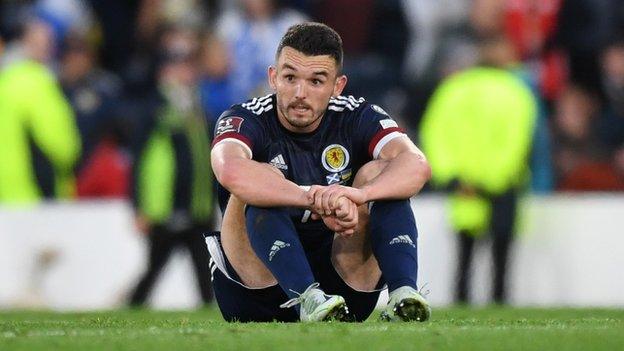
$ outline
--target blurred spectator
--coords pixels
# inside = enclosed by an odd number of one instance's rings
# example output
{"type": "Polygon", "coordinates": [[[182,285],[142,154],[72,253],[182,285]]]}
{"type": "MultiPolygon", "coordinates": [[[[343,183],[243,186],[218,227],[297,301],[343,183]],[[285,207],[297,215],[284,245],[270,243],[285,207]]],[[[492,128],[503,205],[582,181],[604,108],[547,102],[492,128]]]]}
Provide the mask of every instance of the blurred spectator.
{"type": "Polygon", "coordinates": [[[618,14],[617,7],[620,0],[565,0],[562,5],[559,15],[558,25],[557,42],[566,50],[569,63],[570,78],[572,82],[593,93],[601,93],[599,61],[601,51],[616,35],[618,27],[618,14]]]}
{"type": "MultiPolygon", "coordinates": [[[[413,129],[417,128],[426,103],[440,79],[473,64],[475,59],[474,40],[480,37],[504,32],[511,41],[524,65],[517,72],[541,98],[532,158],[533,190],[546,191],[551,188],[548,162],[552,155],[562,162],[564,152],[547,150],[549,134],[567,140],[551,112],[566,85],[568,65],[572,82],[597,98],[594,116],[590,121],[593,149],[603,149],[595,160],[613,172],[615,152],[624,144],[623,90],[618,67],[623,60],[621,39],[624,34],[624,3],[620,0],[373,0],[236,0],[135,0],[131,1],[75,0],[8,0],[0,2],[0,34],[4,41],[3,61],[10,62],[23,55],[7,45],[16,38],[25,20],[34,14],[45,21],[53,33],[52,57],[67,33],[79,33],[91,43],[101,44],[102,50],[95,53],[103,67],[119,76],[122,81],[123,92],[109,99],[119,107],[128,104],[138,107],[154,87],[154,50],[159,28],[165,23],[181,23],[187,26],[209,29],[216,34],[205,41],[200,87],[202,105],[209,122],[231,103],[266,90],[266,67],[273,63],[279,33],[292,24],[306,19],[305,13],[334,26],[345,38],[345,51],[350,80],[349,93],[364,95],[387,106],[413,129]],[[553,133],[543,133],[548,126],[553,128],[553,133]]],[[[108,139],[98,148],[99,137],[87,140],[80,108],[76,108],[78,123],[83,137],[84,151],[78,167],[82,170],[87,161],[95,148],[97,155],[107,155],[121,173],[125,159],[118,153],[117,142],[108,139]]],[[[123,127],[114,130],[132,130],[139,114],[125,111],[123,127]]],[[[37,165],[36,175],[45,177],[41,161],[32,161],[37,165]]],[[[560,186],[567,171],[560,164],[558,178],[560,186]]],[[[97,177],[89,170],[88,183],[95,187],[97,177]]],[[[50,67],[59,68],[55,57],[50,67]]],[[[77,107],[74,95],[70,100],[77,107]]]]}
{"type": "Polygon", "coordinates": [[[206,115],[209,127],[212,133],[216,121],[221,114],[232,105],[237,102],[232,81],[234,77],[230,75],[231,67],[231,59],[223,41],[215,35],[211,34],[207,34],[204,38],[202,43],[201,58],[201,73],[200,89],[202,105],[206,115]]]}
{"type": "Polygon", "coordinates": [[[123,82],[125,93],[132,99],[137,98],[154,86],[153,78],[154,74],[154,64],[152,54],[154,50],[157,29],[160,24],[161,19],[158,15],[160,0],[111,1],[107,0],[88,0],[96,16],[101,27],[102,44],[101,53],[101,61],[102,67],[119,75],[123,82]]]}
{"type": "Polygon", "coordinates": [[[65,40],[61,59],[60,76],[62,87],[76,115],[77,124],[81,136],[83,153],[77,166],[77,188],[79,197],[127,197],[129,187],[130,160],[120,147],[120,142],[124,142],[129,136],[125,134],[127,129],[118,115],[121,96],[121,83],[116,76],[99,68],[97,64],[95,44],[87,39],[84,35],[72,34],[65,40]]]}
{"type": "MultiPolygon", "coordinates": [[[[170,23],[183,24],[188,26],[199,27],[207,21],[209,17],[209,8],[207,3],[213,3],[216,1],[188,0],[162,0],[158,1],[150,1],[154,4],[157,4],[156,9],[160,24],[161,23],[170,23]]],[[[209,7],[214,7],[214,3],[209,7]]]]}
{"type": "Polygon", "coordinates": [[[493,36],[499,33],[503,27],[504,23],[504,18],[503,13],[504,13],[507,0],[474,0],[471,5],[469,16],[470,16],[470,25],[478,37],[488,37],[493,36]]]}
{"type": "Polygon", "coordinates": [[[427,103],[436,87],[443,78],[453,73],[474,65],[478,58],[469,21],[471,1],[465,0],[403,0],[402,2],[410,32],[408,45],[403,69],[410,97],[403,114],[407,117],[406,121],[412,129],[417,130],[427,103]]]}
{"type": "Polygon", "coordinates": [[[60,49],[66,37],[70,32],[77,33],[81,35],[86,35],[95,28],[93,15],[90,8],[86,2],[81,0],[37,0],[34,9],[36,15],[45,20],[52,27],[55,34],[55,48],[60,49]]]}
{"type": "Polygon", "coordinates": [[[534,131],[530,161],[531,177],[531,190],[537,193],[548,193],[554,189],[554,180],[551,144],[548,118],[550,114],[549,105],[560,93],[565,81],[565,65],[563,55],[553,46],[558,11],[561,4],[561,0],[475,0],[470,9],[470,21],[473,34],[477,37],[505,36],[508,40],[499,41],[498,51],[513,56],[499,61],[498,67],[506,66],[523,80],[531,89],[536,100],[538,110],[534,131]],[[517,62],[512,66],[503,62],[517,62]]]}
{"type": "Polygon", "coordinates": [[[530,156],[531,186],[531,191],[538,194],[547,194],[555,190],[555,178],[553,161],[552,156],[552,137],[548,117],[548,111],[546,106],[539,96],[539,89],[532,75],[523,70],[518,70],[516,73],[532,91],[536,102],[537,114],[534,131],[530,156]]]}
{"type": "Polygon", "coordinates": [[[403,6],[406,15],[406,19],[411,31],[410,39],[405,61],[405,73],[411,81],[432,79],[437,80],[439,76],[427,77],[437,73],[435,58],[443,47],[454,37],[464,37],[470,2],[466,0],[402,0],[403,6]]]}
{"type": "Polygon", "coordinates": [[[601,74],[603,90],[606,96],[606,104],[599,122],[599,138],[604,141],[609,149],[612,150],[624,145],[624,41],[620,41],[608,46],[604,51],[601,58],[601,74]]]}
{"type": "Polygon", "coordinates": [[[316,2],[312,10],[317,20],[327,24],[333,28],[341,35],[344,45],[344,61],[345,73],[349,78],[349,82],[343,93],[349,95],[366,96],[369,101],[384,105],[390,114],[400,119],[407,99],[403,91],[402,68],[408,41],[409,34],[403,9],[400,0],[323,0],[316,2]]]}
{"type": "MultiPolygon", "coordinates": [[[[373,44],[370,39],[374,29],[373,24],[375,13],[375,0],[322,0],[317,2],[315,10],[315,14],[318,19],[336,30],[342,36],[345,56],[357,57],[361,55],[366,54],[369,50],[369,46],[373,44]]],[[[344,66],[348,67],[348,64],[344,66]]]]}
{"type": "Polygon", "coordinates": [[[555,146],[554,154],[556,168],[558,176],[558,189],[565,191],[599,191],[624,190],[622,180],[613,164],[610,154],[597,135],[595,126],[599,116],[599,99],[581,87],[575,86],[569,86],[563,93],[557,102],[555,116],[555,146]]]}
{"type": "Polygon", "coordinates": [[[54,32],[48,24],[38,18],[32,17],[25,24],[19,40],[11,43],[3,56],[0,65],[0,151],[0,191],[0,203],[25,203],[34,202],[42,198],[64,198],[72,196],[75,191],[73,172],[74,166],[80,154],[80,140],[71,108],[64,97],[57,81],[53,74],[45,65],[51,57],[54,47],[54,32]]]}
{"type": "Polygon", "coordinates": [[[554,45],[558,16],[562,1],[558,0],[505,0],[506,4],[503,14],[505,31],[513,43],[521,59],[535,78],[540,96],[549,101],[553,101],[561,91],[565,82],[565,59],[562,52],[554,45]]]}
{"type": "Polygon", "coordinates": [[[4,1],[0,1],[0,31],[6,43],[17,39],[24,25],[24,23],[28,18],[27,14],[32,7],[35,0],[6,0],[4,1]]]}
{"type": "Polygon", "coordinates": [[[141,0],[129,1],[91,0],[87,0],[96,16],[101,27],[102,34],[101,63],[104,69],[119,73],[123,73],[128,67],[136,46],[136,38],[135,31],[138,13],[141,0]]]}
{"type": "Polygon", "coordinates": [[[202,233],[211,230],[213,204],[212,189],[212,174],[209,155],[210,145],[208,127],[200,109],[197,88],[197,54],[199,43],[196,33],[186,28],[170,27],[163,32],[160,42],[157,76],[158,87],[149,111],[149,124],[142,135],[136,137],[143,141],[135,165],[134,199],[136,207],[137,224],[147,235],[149,242],[149,260],[147,269],[131,295],[129,303],[135,306],[144,304],[159,274],[175,248],[181,246],[185,247],[191,254],[203,302],[208,304],[212,299],[208,261],[208,253],[205,247],[202,233]]]}
{"type": "Polygon", "coordinates": [[[510,39],[519,57],[523,61],[538,89],[540,96],[550,101],[554,100],[565,82],[565,60],[563,55],[554,44],[561,0],[475,0],[471,8],[471,26],[477,36],[488,36],[503,32],[510,39]]]}
{"type": "Polygon", "coordinates": [[[528,158],[537,110],[535,101],[528,87],[513,73],[507,69],[514,63],[514,57],[508,50],[509,46],[505,38],[497,37],[483,39],[480,48],[483,65],[452,75],[439,86],[427,108],[422,124],[421,141],[432,168],[433,181],[437,186],[451,190],[450,213],[452,225],[459,235],[458,275],[456,296],[457,302],[468,302],[472,254],[475,241],[486,231],[490,231],[492,239],[493,277],[492,298],[495,303],[506,303],[506,271],[509,249],[513,238],[518,193],[523,186],[528,170],[528,158]]]}
{"type": "Polygon", "coordinates": [[[306,17],[297,11],[279,6],[277,0],[240,0],[241,8],[237,11],[225,11],[217,21],[216,29],[219,35],[225,43],[228,49],[228,55],[231,59],[231,79],[233,92],[236,101],[244,100],[253,96],[259,96],[270,92],[267,81],[268,67],[274,63],[276,50],[282,35],[292,25],[305,21],[306,17]]]}

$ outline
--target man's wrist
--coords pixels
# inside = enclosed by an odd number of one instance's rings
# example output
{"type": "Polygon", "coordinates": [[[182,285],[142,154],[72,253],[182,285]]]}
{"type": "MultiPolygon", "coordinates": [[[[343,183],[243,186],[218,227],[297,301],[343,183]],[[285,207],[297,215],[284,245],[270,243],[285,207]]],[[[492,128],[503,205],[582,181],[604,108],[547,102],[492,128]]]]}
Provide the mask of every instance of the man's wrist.
{"type": "Polygon", "coordinates": [[[372,200],[372,187],[368,185],[363,185],[359,190],[363,193],[364,201],[362,202],[366,203],[371,201],[372,200]]]}
{"type": "Polygon", "coordinates": [[[312,210],[312,206],[309,201],[307,194],[310,188],[310,186],[302,185],[298,185],[298,186],[300,190],[299,199],[297,207],[299,207],[304,208],[308,210],[312,210]]]}

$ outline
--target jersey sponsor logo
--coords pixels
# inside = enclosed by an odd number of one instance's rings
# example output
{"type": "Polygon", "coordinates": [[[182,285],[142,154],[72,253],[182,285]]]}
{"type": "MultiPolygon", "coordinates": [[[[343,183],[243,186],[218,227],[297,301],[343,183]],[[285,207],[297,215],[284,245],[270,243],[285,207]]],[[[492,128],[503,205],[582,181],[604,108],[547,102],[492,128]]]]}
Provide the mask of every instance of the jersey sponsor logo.
{"type": "Polygon", "coordinates": [[[216,135],[217,137],[221,135],[226,133],[233,132],[238,133],[244,120],[242,117],[232,116],[234,117],[227,117],[219,120],[216,131],[216,135]]]}
{"type": "Polygon", "coordinates": [[[351,177],[352,173],[351,169],[348,169],[341,172],[333,173],[326,175],[326,180],[328,185],[334,184],[339,183],[337,184],[342,184],[346,183],[349,179],[351,177]]]}
{"type": "Polygon", "coordinates": [[[408,235],[399,235],[391,240],[389,243],[389,245],[399,244],[404,243],[402,244],[407,244],[415,248],[416,248],[415,244],[414,243],[408,235]]]}
{"type": "Polygon", "coordinates": [[[331,172],[339,172],[345,169],[349,163],[349,154],[347,150],[344,146],[337,144],[331,144],[325,148],[322,154],[321,159],[323,165],[325,169],[331,172]]]}
{"type": "Polygon", "coordinates": [[[270,164],[275,167],[281,170],[288,170],[288,167],[282,154],[280,154],[271,159],[270,164]]]}
{"type": "Polygon", "coordinates": [[[277,253],[282,249],[290,246],[290,244],[279,240],[276,240],[273,244],[270,250],[269,255],[269,261],[273,261],[272,260],[277,253]]]}
{"type": "Polygon", "coordinates": [[[348,169],[340,173],[341,177],[341,183],[345,183],[350,179],[352,174],[352,170],[350,169],[348,169]]]}
{"type": "Polygon", "coordinates": [[[384,115],[389,116],[388,113],[379,106],[375,104],[371,104],[371,108],[375,111],[379,113],[384,115]]]}
{"type": "Polygon", "coordinates": [[[395,120],[389,119],[383,119],[385,120],[380,120],[379,122],[383,129],[393,128],[397,128],[398,126],[398,125],[395,120]]]}

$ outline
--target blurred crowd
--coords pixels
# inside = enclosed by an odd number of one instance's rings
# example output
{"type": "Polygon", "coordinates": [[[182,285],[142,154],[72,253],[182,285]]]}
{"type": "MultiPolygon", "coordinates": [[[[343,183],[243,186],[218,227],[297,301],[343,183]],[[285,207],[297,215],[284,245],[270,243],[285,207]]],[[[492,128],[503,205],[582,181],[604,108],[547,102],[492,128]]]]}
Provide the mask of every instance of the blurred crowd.
{"type": "Polygon", "coordinates": [[[309,20],[324,22],[337,30],[343,37],[345,52],[345,72],[350,79],[345,92],[381,105],[392,115],[401,120],[416,140],[431,97],[441,82],[466,69],[489,63],[510,71],[530,87],[537,105],[530,159],[530,186],[534,192],[569,191],[624,191],[624,0],[137,0],[5,0],[0,3],[0,203],[32,202],[42,198],[130,197],[147,221],[169,221],[182,202],[192,209],[185,220],[205,225],[206,210],[191,195],[207,186],[194,178],[210,170],[199,164],[216,118],[231,104],[270,92],[266,82],[267,68],[272,63],[279,39],[290,25],[309,20]],[[168,208],[157,207],[162,196],[170,196],[168,208]],[[159,169],[175,163],[175,168],[155,177],[159,169]],[[170,195],[151,190],[171,187],[170,195]]]}

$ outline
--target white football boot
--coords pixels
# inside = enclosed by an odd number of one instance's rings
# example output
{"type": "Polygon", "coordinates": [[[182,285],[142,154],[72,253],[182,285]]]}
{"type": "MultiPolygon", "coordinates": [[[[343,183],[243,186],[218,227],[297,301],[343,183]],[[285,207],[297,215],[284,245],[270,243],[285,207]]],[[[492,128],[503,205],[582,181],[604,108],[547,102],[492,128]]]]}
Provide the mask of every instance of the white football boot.
{"type": "Polygon", "coordinates": [[[389,296],[389,300],[388,304],[381,314],[379,319],[386,321],[418,321],[423,322],[429,319],[431,315],[431,309],[428,302],[425,299],[418,291],[411,287],[407,286],[403,286],[391,292],[389,296]]]}
{"type": "Polygon", "coordinates": [[[328,295],[318,288],[320,283],[313,283],[302,293],[297,297],[290,300],[279,306],[283,308],[290,308],[300,303],[300,320],[304,322],[329,321],[335,320],[338,321],[348,321],[348,309],[345,301],[343,297],[338,295],[328,295]]]}

